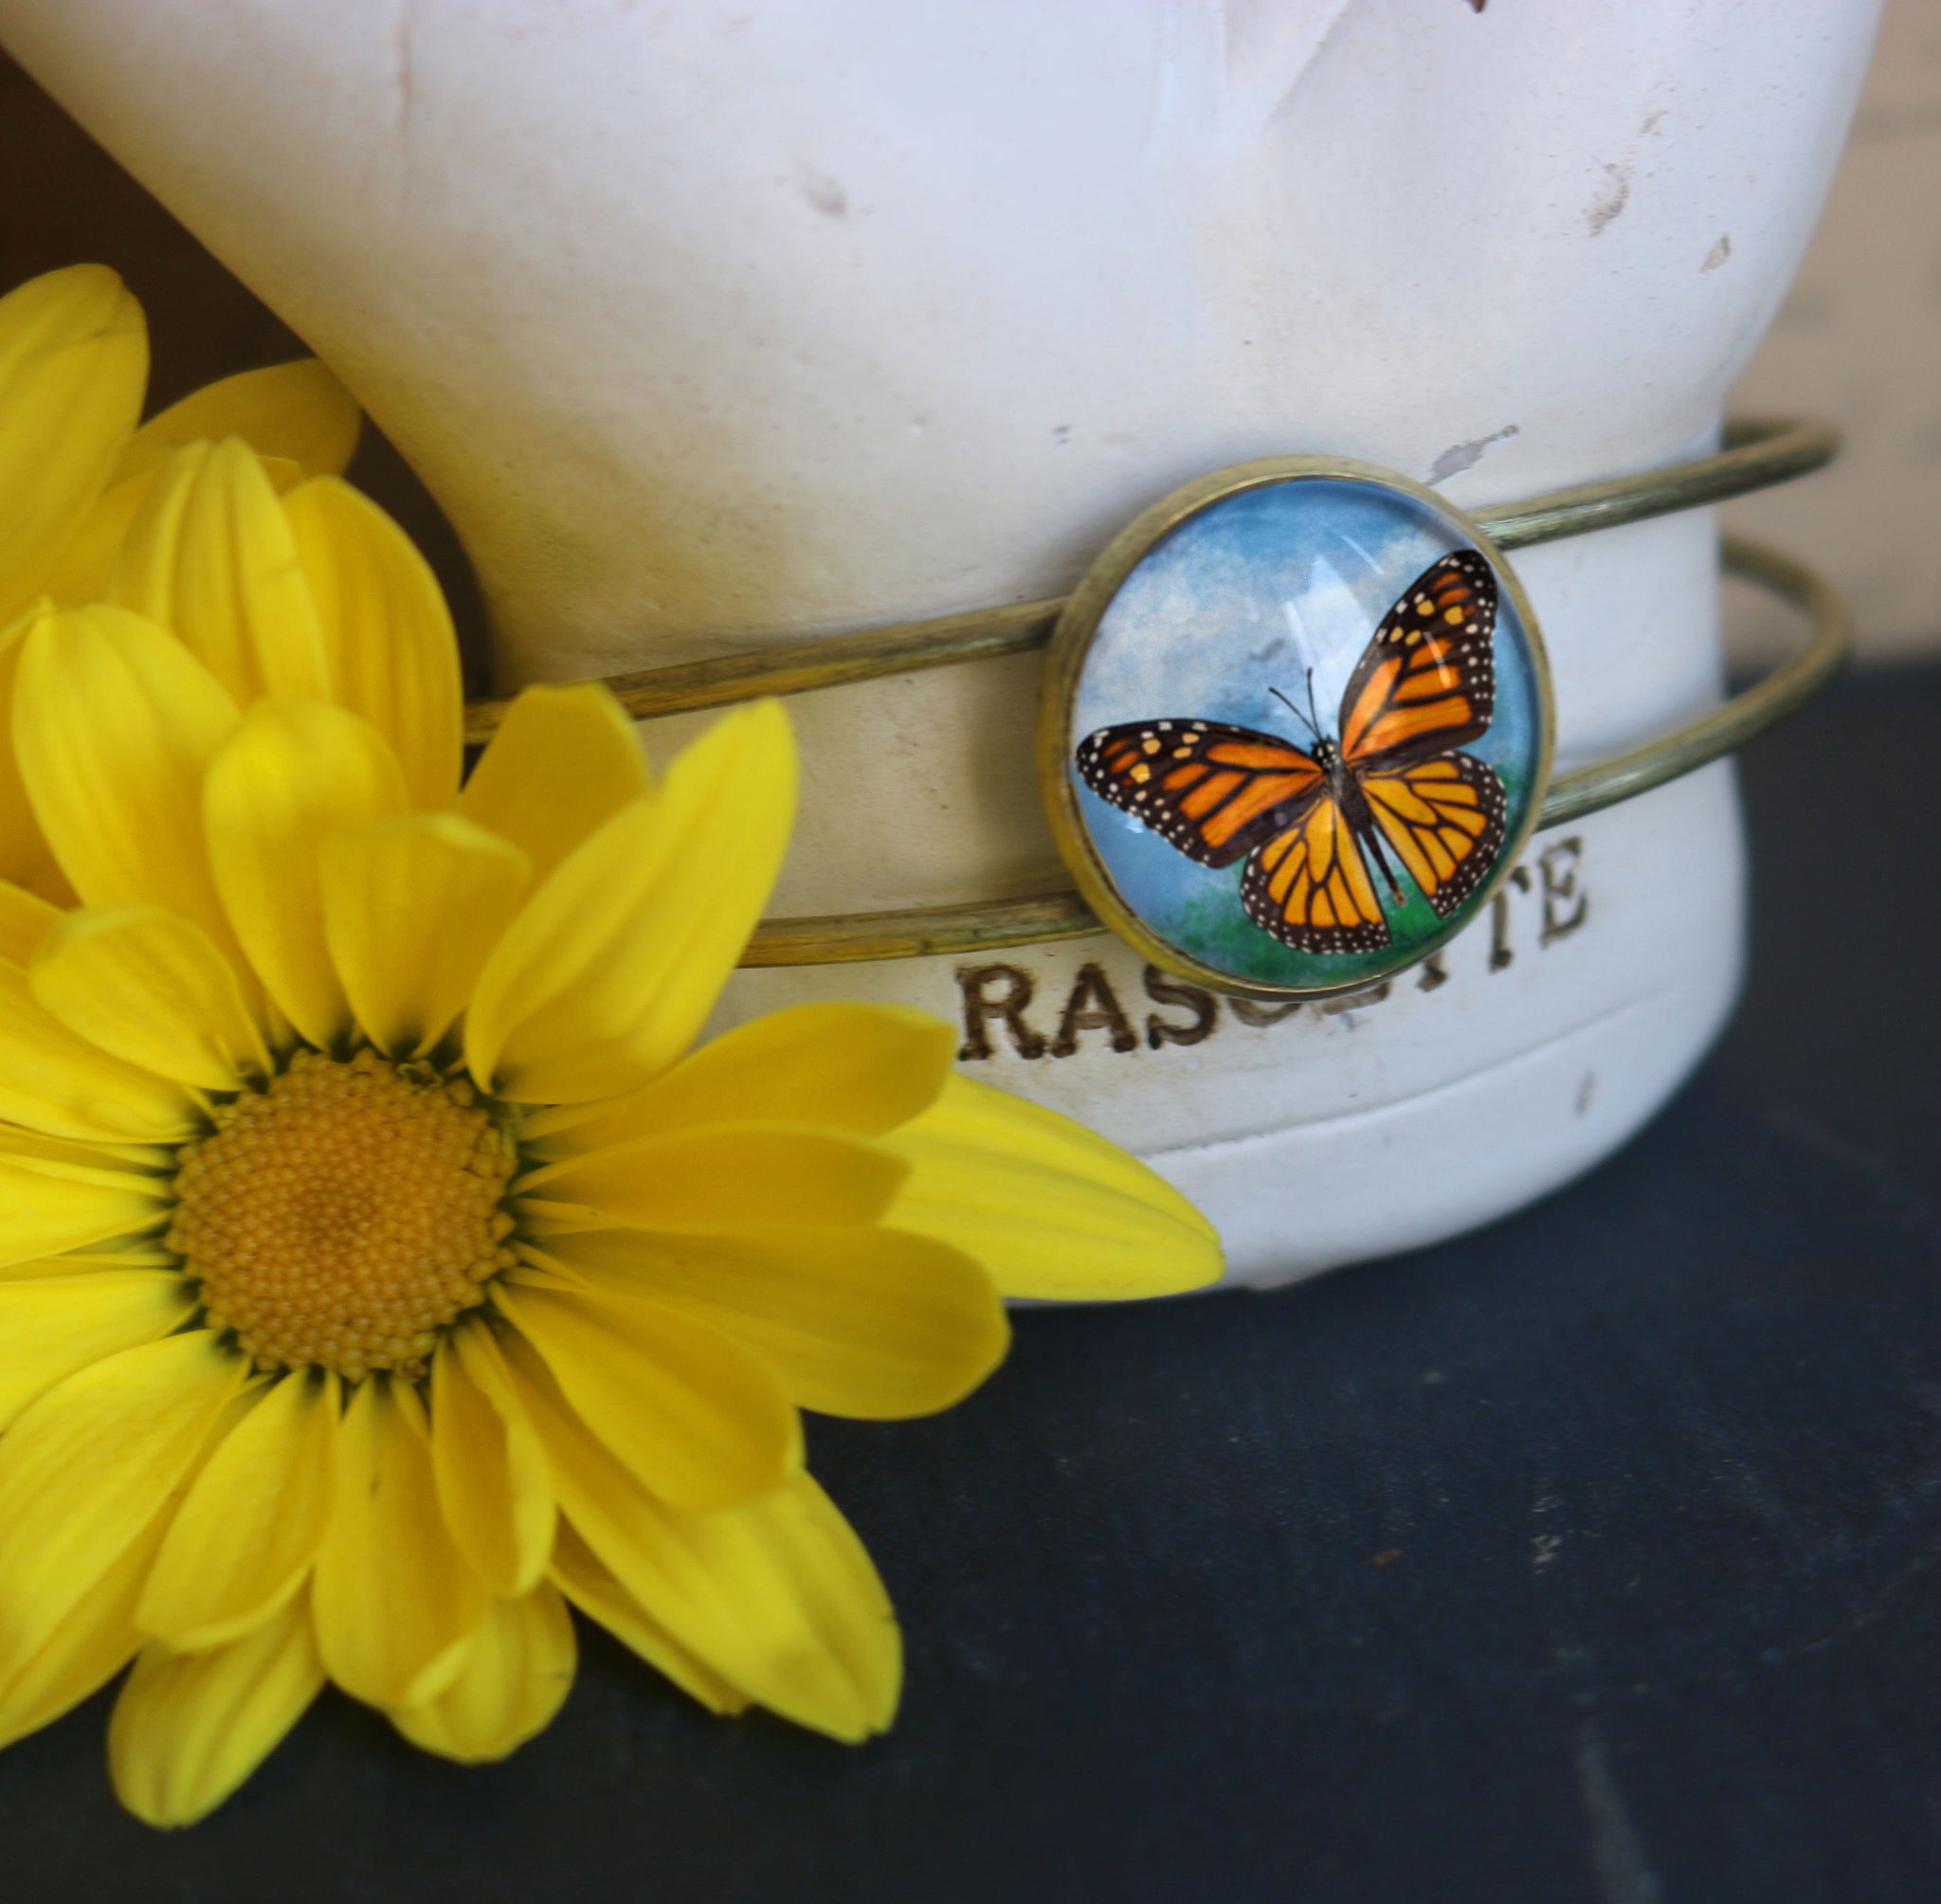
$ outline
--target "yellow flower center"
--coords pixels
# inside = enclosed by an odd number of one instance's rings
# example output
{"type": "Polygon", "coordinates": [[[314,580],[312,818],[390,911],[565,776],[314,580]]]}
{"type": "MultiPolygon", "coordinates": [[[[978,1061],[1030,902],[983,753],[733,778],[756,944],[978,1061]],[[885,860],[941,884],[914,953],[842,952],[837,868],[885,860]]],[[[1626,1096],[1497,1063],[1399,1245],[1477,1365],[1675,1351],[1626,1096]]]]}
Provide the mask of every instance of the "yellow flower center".
{"type": "Polygon", "coordinates": [[[348,1061],[301,1051],[263,1093],[245,1095],[216,1113],[216,1131],[186,1149],[175,1184],[178,1204],[169,1240],[201,1287],[209,1324],[235,1332],[243,1349],[265,1369],[320,1365],[354,1379],[378,1369],[419,1374],[443,1328],[482,1297],[481,1284],[516,1260],[502,1242],[514,1225],[499,1203],[515,1165],[514,1148],[463,1080],[444,1081],[426,1065],[399,1067],[366,1049],[348,1061]]]}

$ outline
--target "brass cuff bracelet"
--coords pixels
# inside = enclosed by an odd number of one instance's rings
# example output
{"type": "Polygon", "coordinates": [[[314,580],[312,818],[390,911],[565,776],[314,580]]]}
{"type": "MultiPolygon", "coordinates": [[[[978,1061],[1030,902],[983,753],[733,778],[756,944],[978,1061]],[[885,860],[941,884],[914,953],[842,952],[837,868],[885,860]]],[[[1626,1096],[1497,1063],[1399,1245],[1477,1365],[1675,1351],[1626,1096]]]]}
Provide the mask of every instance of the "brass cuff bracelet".
{"type": "MultiPolygon", "coordinates": [[[[1246,493],[1293,489],[1312,476],[1340,494],[1360,485],[1452,525],[1451,536],[1469,540],[1483,557],[1450,555],[1415,579],[1380,626],[1348,688],[1365,692],[1383,647],[1429,653],[1446,632],[1434,620],[1443,602],[1460,602],[1447,618],[1458,623],[1469,597],[1444,592],[1433,604],[1421,592],[1437,574],[1460,583],[1459,562],[1472,562],[1487,589],[1479,724],[1454,730],[1454,743],[1473,740],[1489,723],[1495,679],[1489,671],[1489,628],[1515,627],[1519,609],[1533,683],[1529,774],[1500,769],[1528,794],[1527,812],[1505,834],[1499,776],[1465,753],[1442,751],[1429,771],[1464,768],[1490,783],[1497,808],[1487,840],[1500,878],[1530,830],[1561,825],[1673,780],[1732,751],[1801,707],[1822,688],[1843,661],[1851,640],[1846,611],[1835,592],[1807,568],[1781,553],[1729,535],[1720,544],[1724,571],[1763,586],[1805,611],[1811,638],[1796,657],[1709,714],[1640,747],[1550,781],[1548,678],[1533,616],[1498,553],[1717,502],[1811,472],[1832,461],[1840,444],[1831,426],[1800,421],[1739,421],[1728,426],[1721,453],[1662,469],[1462,514],[1419,485],[1365,465],[1306,458],[1243,465],[1178,491],[1117,537],[1078,593],[608,677],[605,683],[635,718],[656,717],[1029,651],[1059,642],[1051,674],[1062,678],[1061,716],[1075,712],[1090,648],[1116,598],[1172,530],[1246,493]],[[1410,598],[1424,619],[1420,628],[1407,626],[1410,598]],[[1497,624],[1497,579],[1503,583],[1503,624],[1497,624]]],[[[1345,973],[1340,984],[1228,970],[1191,954],[1118,901],[1114,874],[1089,843],[1072,845],[1080,797],[1061,785],[1046,790],[1061,849],[1085,890],[867,913],[767,919],[757,928],[741,962],[750,967],[806,965],[962,953],[1097,934],[1111,926],[1163,962],[1226,988],[1285,996],[1367,982],[1345,973]]],[[[1210,752],[1215,738],[1293,747],[1254,730],[1198,718],[1184,708],[1180,719],[1102,728],[1077,750],[1086,785],[1129,814],[1154,819],[1154,833],[1204,866],[1225,864],[1264,835],[1265,817],[1235,834],[1223,859],[1181,832],[1193,799],[1181,794],[1170,814],[1132,805],[1147,795],[1131,784],[1149,775],[1136,752],[1154,753],[1153,729],[1164,729],[1167,746],[1184,737],[1210,752]],[[1100,744],[1121,737],[1123,782],[1115,782],[1100,744]]],[[[1359,772],[1372,792],[1403,771],[1370,750],[1365,768],[1336,766],[1371,716],[1343,708],[1339,742],[1320,735],[1318,715],[1302,714],[1278,686],[1269,689],[1314,735],[1313,753],[1288,755],[1313,775],[1326,768],[1346,803],[1341,823],[1369,842],[1360,885],[1372,888],[1370,856],[1399,900],[1404,897],[1360,796],[1359,772]]],[[[1272,879],[1266,859],[1293,836],[1283,831],[1247,866],[1248,914],[1286,947],[1366,952],[1370,941],[1315,922],[1326,913],[1291,925],[1265,916],[1287,897],[1264,898],[1272,879]]],[[[1423,957],[1461,922],[1449,914],[1484,895],[1477,875],[1460,872],[1427,934],[1406,955],[1423,957]]],[[[466,741],[481,742],[495,731],[510,702],[487,698],[466,706],[466,741]]],[[[1041,745],[1041,767],[1069,769],[1073,756],[1069,718],[1047,727],[1051,751],[1041,745]]],[[[1405,828],[1391,821],[1386,832],[1423,894],[1430,896],[1435,874],[1408,853],[1405,828]]],[[[1303,641],[1293,604],[1296,661],[1307,660],[1308,701],[1313,710],[1315,650],[1303,641]]],[[[1310,794],[1282,803],[1275,826],[1314,807],[1310,794]]],[[[1386,758],[1421,760],[1423,743],[1404,744],[1386,758]]],[[[1377,908],[1370,924],[1383,945],[1388,938],[1377,908]]],[[[1426,679],[1452,681],[1457,662],[1444,660],[1442,674],[1426,679]]],[[[1268,788],[1254,803],[1268,819],[1268,788]]]]}

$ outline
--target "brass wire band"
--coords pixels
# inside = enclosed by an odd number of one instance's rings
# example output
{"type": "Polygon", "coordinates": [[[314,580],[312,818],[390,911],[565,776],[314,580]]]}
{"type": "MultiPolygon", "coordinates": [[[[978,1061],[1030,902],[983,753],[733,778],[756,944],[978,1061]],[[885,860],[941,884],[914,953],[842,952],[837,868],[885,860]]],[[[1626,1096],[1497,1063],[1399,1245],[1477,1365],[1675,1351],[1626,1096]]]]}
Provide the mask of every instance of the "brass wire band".
{"type": "MultiPolygon", "coordinates": [[[[1065,602],[1049,598],[604,678],[604,683],[635,718],[650,718],[1025,652],[1046,644],[1065,602]]],[[[1728,536],[1720,548],[1724,569],[1770,589],[1804,608],[1813,621],[1812,640],[1800,655],[1710,715],[1655,741],[1553,781],[1536,824],[1558,825],[1684,774],[1736,748],[1809,699],[1838,668],[1850,644],[1846,613],[1837,595],[1808,569],[1777,552],[1728,536]]],[[[1721,452],[1694,462],[1471,512],[1498,550],[1509,551],[1725,500],[1819,469],[1838,453],[1841,436],[1832,426],[1805,420],[1743,420],[1728,423],[1721,452]]],[[[758,925],[740,963],[746,967],[780,967],[954,954],[1091,935],[1106,930],[1074,891],[857,914],[773,918],[758,925]]],[[[468,745],[487,740],[504,717],[510,698],[469,701],[464,731],[468,745]]]]}
{"type": "MultiPolygon", "coordinates": [[[[1811,639],[1800,654],[1707,716],[1638,748],[1553,780],[1537,819],[1538,829],[1563,825],[1678,778],[1733,751],[1795,711],[1821,690],[1845,659],[1851,641],[1849,618],[1839,594],[1806,566],[1762,545],[1727,535],[1720,544],[1724,571],[1765,587],[1803,609],[1811,620],[1811,639]]],[[[871,913],[770,919],[758,925],[740,963],[745,967],[777,967],[962,953],[1089,935],[1106,931],[1075,891],[871,913]]]]}
{"type": "MultiPolygon", "coordinates": [[[[1064,600],[1049,598],[603,678],[604,682],[634,718],[648,718],[712,708],[770,695],[786,696],[903,673],[1026,652],[1047,644],[1064,600]]],[[[1728,499],[1819,469],[1837,454],[1841,437],[1831,426],[1797,420],[1741,420],[1727,424],[1721,453],[1689,462],[1470,512],[1498,549],[1508,551],[1728,499]]],[[[466,743],[483,742],[496,731],[512,702],[501,698],[470,701],[465,710],[466,743]]]]}

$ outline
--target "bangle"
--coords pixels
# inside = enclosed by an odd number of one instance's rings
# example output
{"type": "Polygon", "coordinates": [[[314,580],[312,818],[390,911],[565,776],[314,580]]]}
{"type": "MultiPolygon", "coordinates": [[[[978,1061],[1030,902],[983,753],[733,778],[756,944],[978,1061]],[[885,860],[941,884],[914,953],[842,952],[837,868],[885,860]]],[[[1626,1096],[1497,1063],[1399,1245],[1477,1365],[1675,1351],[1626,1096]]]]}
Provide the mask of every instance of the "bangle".
{"type": "MultiPolygon", "coordinates": [[[[1839,450],[1839,434],[1828,426],[1794,420],[1729,424],[1720,453],[1674,466],[1460,515],[1419,484],[1364,465],[1305,458],[1243,466],[1189,485],[1144,515],[1113,543],[1073,597],[1034,601],[608,677],[605,682],[635,718],[648,718],[1020,653],[1059,642],[1049,673],[1040,761],[1059,844],[1082,889],[906,909],[770,919],[758,925],[741,963],[754,968],[944,955],[1083,936],[1114,927],[1160,964],[1226,990],[1285,998],[1354,988],[1429,953],[1468,918],[1505,872],[1528,832],[1571,821],[1678,777],[1735,749],[1805,704],[1838,669],[1851,643],[1847,615],[1835,591],[1791,557],[1730,535],[1721,540],[1722,569],[1777,593],[1805,612],[1811,634],[1802,652],[1709,714],[1640,747],[1522,791],[1529,796],[1520,827],[1498,823],[1488,879],[1458,879],[1439,895],[1451,904],[1412,945],[1382,952],[1362,942],[1388,922],[1366,918],[1351,953],[1311,949],[1342,939],[1350,926],[1313,919],[1269,923],[1279,943],[1262,950],[1301,970],[1236,971],[1184,948],[1144,916],[1099,857],[1092,799],[1072,769],[1071,713],[1100,624],[1126,580],[1182,522],[1205,518],[1241,495],[1291,494],[1309,479],[1436,515],[1485,559],[1477,571],[1484,587],[1501,581],[1506,623],[1520,622],[1533,666],[1531,758],[1539,783],[1548,779],[1548,683],[1533,619],[1499,553],[1720,501],[1822,468],[1839,450]]],[[[1349,885],[1403,894],[1389,864],[1407,831],[1392,815],[1359,857],[1367,877],[1349,885]]],[[[1199,825],[1175,805],[1152,830],[1137,826],[1139,851],[1179,852],[1210,866],[1206,841],[1171,837],[1199,825]]],[[[1132,814],[1140,742],[1133,737],[1122,786],[1097,758],[1086,776],[1093,789],[1132,814]]],[[[1247,862],[1248,912],[1258,926],[1268,900],[1270,842],[1247,862]]],[[[1251,832],[1328,803],[1305,785],[1255,819],[1251,832]]],[[[496,731],[508,700],[469,702],[465,737],[480,742],[496,731]]],[[[1256,744],[1275,737],[1200,717],[1201,708],[1180,707],[1181,734],[1243,734],[1256,744]]],[[[1385,757],[1373,753],[1360,774],[1378,795],[1399,778],[1385,757]]],[[[1378,629],[1400,648],[1411,631],[1395,619],[1412,597],[1406,592],[1378,629]]],[[[1427,894],[1436,873],[1409,859],[1411,890],[1427,894]]],[[[1264,778],[1234,797],[1261,800],[1280,785],[1264,778]]],[[[1439,754],[1445,785],[1450,763],[1479,765],[1471,755],[1447,750],[1439,754]]],[[[1304,727],[1321,724],[1268,685],[1304,727]]],[[[1225,771],[1210,756],[1205,770],[1217,777],[1225,771]]],[[[1371,642],[1361,665],[1366,672],[1379,644],[1371,642]]],[[[1454,584],[1454,555],[1442,565],[1454,584]]],[[[1280,678],[1298,694],[1298,676],[1280,678]]]]}

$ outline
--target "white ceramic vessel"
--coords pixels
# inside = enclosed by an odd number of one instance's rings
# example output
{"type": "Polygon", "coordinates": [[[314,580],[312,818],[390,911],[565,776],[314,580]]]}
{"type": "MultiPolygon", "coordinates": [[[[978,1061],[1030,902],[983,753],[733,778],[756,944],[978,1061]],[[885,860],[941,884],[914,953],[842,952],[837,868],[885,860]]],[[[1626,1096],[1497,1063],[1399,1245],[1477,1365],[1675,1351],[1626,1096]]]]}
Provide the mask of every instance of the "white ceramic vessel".
{"type": "MultiPolygon", "coordinates": [[[[1118,525],[1175,483],[1225,463],[1280,452],[1350,455],[1430,481],[1468,507],[1676,461],[1714,443],[1727,389],[1781,299],[1833,168],[1874,29],[1875,0],[0,0],[0,37],[96,135],[336,365],[432,485],[472,551],[496,617],[505,680],[572,677],[1061,591],[1118,525]]],[[[1716,1034],[1736,988],[1743,932],[1739,817],[1722,767],[1536,840],[1520,877],[1440,962],[1358,1009],[1302,1007],[1270,1025],[1223,1003],[1194,1043],[1206,1006],[1151,995],[1138,959],[1104,939],[954,960],[746,973],[731,988],[723,1021],[809,995],[895,997],[955,1017],[987,1000],[972,1072],[1085,1118],[1145,1154],[1220,1223],[1237,1278],[1266,1283],[1450,1235],[1538,1195],[1608,1152],[1659,1106],[1716,1034]]],[[[1028,757],[1035,663],[1020,659],[819,694],[794,702],[807,767],[803,827],[776,910],[801,915],[1061,885],[1028,757]]],[[[1528,552],[1516,560],[1550,643],[1565,769],[1684,719],[1718,693],[1713,522],[1698,512],[1528,552]]]]}

